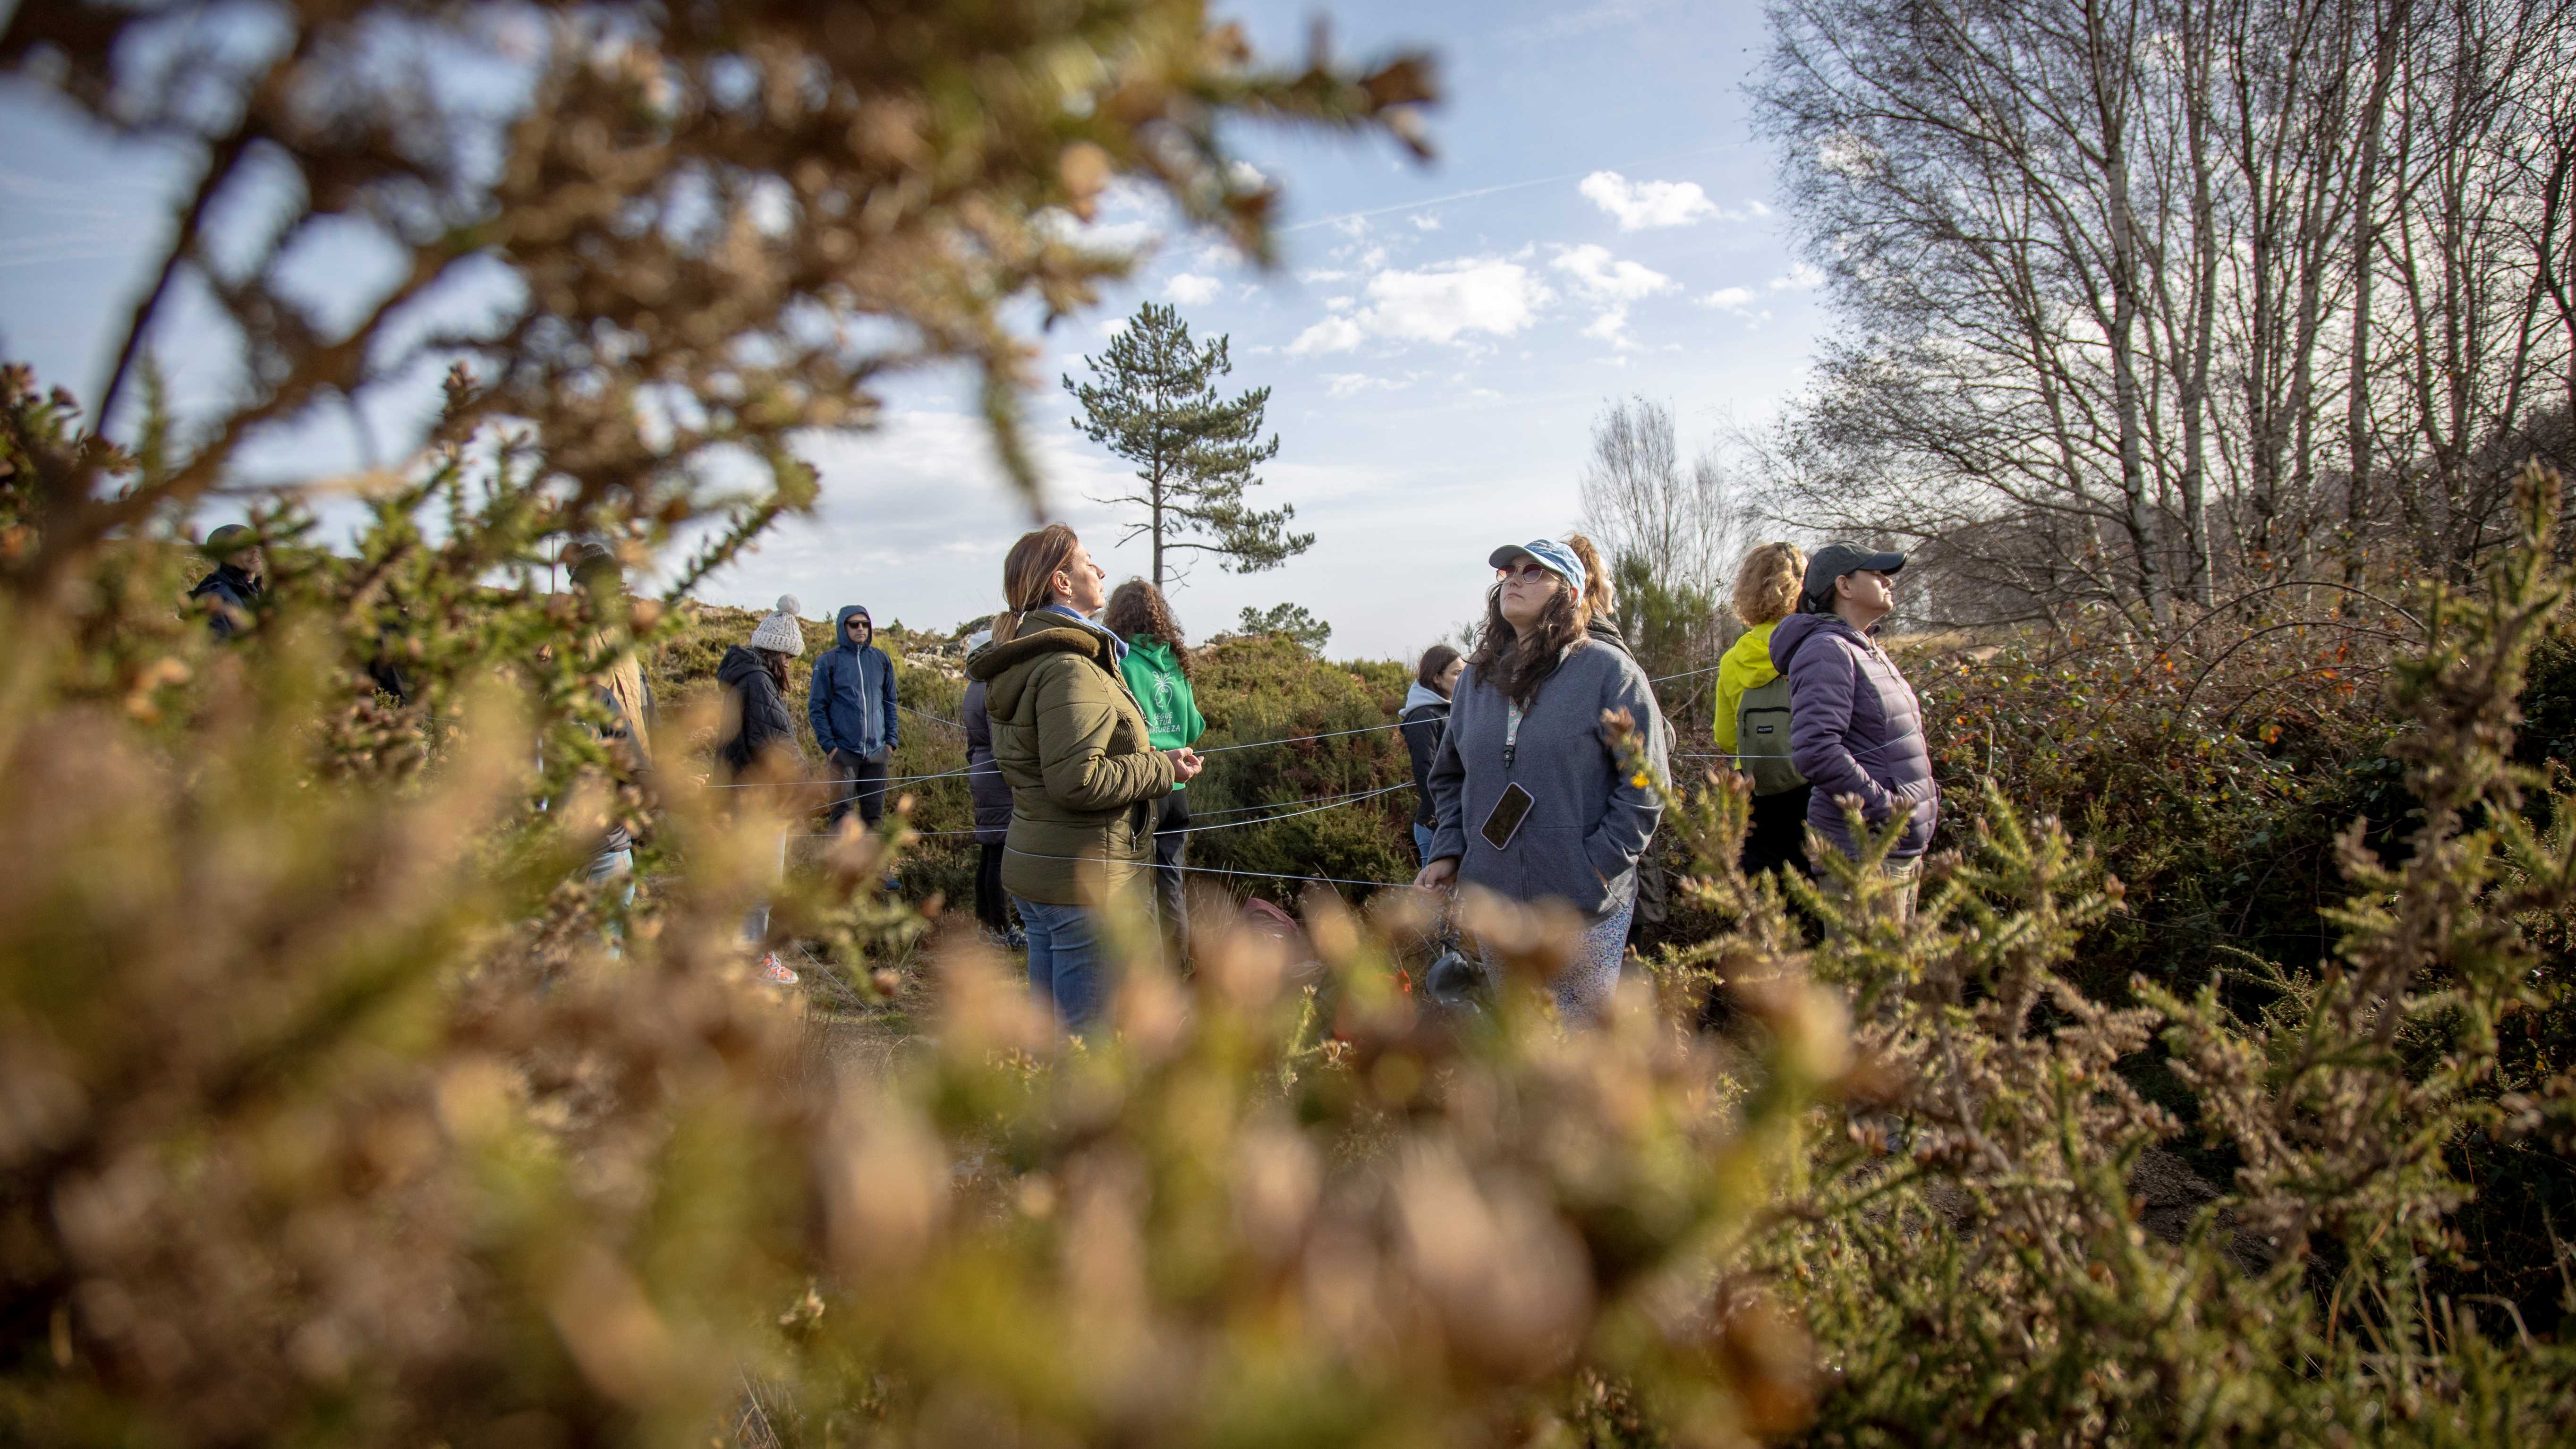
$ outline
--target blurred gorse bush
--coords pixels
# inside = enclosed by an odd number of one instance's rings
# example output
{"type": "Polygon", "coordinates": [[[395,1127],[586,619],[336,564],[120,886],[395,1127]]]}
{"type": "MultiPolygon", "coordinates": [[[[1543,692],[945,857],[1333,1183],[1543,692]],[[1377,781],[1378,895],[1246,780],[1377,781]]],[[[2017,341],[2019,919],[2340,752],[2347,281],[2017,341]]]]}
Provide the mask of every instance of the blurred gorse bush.
{"type": "MultiPolygon", "coordinates": [[[[1423,65],[1261,71],[1193,4],[1135,4],[590,6],[262,5],[250,27],[202,26],[199,6],[21,5],[0,34],[0,58],[119,130],[201,146],[206,173],[98,403],[138,441],[119,449],[20,369],[0,382],[0,1073],[0,1437],[32,1443],[672,1443],[1097,1444],[2539,1442],[2576,1417],[2570,1353],[2458,1282],[2463,1142],[2514,1134],[2565,1152],[2573,1098],[2563,1040],[2501,1053],[2506,1024],[2562,1010],[2576,843],[2561,782],[2511,758],[2526,661],[2564,626],[2555,475],[2522,477],[2522,540],[2470,591],[2429,595],[2388,691],[2414,816],[2391,850],[2350,837],[2337,949],[2188,992],[2142,973],[2113,1001],[2080,956],[2124,891],[2055,818],[1999,792],[1901,929],[1867,870],[1783,890],[1733,869],[1747,802],[1715,782],[1685,790],[1669,817],[1711,929],[1633,975],[1603,1030],[1560,1031],[1541,986],[1573,946],[1568,920],[1472,898],[1455,915],[1502,969],[1481,1010],[1432,1010],[1405,973],[1438,925],[1401,892],[1361,914],[1318,896],[1299,942],[1214,923],[1189,981],[1161,972],[1138,922],[1107,1036],[1056,1041],[1001,963],[950,936],[920,986],[937,1009],[881,1069],[830,1060],[791,999],[752,984],[739,930],[799,799],[691,789],[684,717],[641,754],[607,733],[602,681],[675,630],[677,595],[817,487],[789,445],[800,429],[865,425],[875,377],[961,357],[978,365],[1007,463],[1025,345],[1000,322],[1014,297],[1071,311],[1126,260],[1086,250],[1070,221],[1131,175],[1260,254],[1265,196],[1221,151],[1229,115],[1415,132],[1423,65]],[[419,457],[353,483],[370,513],[351,550],[325,551],[293,501],[260,510],[270,594],[229,644],[183,608],[195,511],[260,429],[419,375],[449,369],[439,421],[419,457]],[[215,419],[172,420],[159,399],[154,321],[179,278],[201,282],[247,345],[241,400],[215,419]],[[307,314],[289,277],[296,236],[325,217],[372,225],[413,263],[354,331],[307,314]],[[634,563],[711,524],[716,534],[664,598],[511,585],[583,538],[634,563]],[[252,156],[298,169],[293,214],[249,256],[198,231],[252,156]],[[2233,1171],[2179,1222],[2145,1220],[2135,1174],[2155,1144],[2189,1133],[2233,1171]],[[504,125],[473,130],[487,93],[389,82],[426,52],[483,56],[523,84],[504,125]],[[469,265],[510,270],[518,299],[480,332],[427,325],[439,284],[469,265]],[[645,890],[590,885],[582,866],[612,820],[641,831],[645,890]],[[2191,1111],[2148,1098],[2117,1069],[2154,1048],[2169,1056],[2191,1111]],[[744,494],[708,482],[720,457],[759,462],[744,494]],[[1715,990],[1735,1027],[1701,1030],[1715,990]]],[[[837,839],[780,894],[775,933],[813,943],[854,992],[900,992],[938,922],[876,892],[907,831],[837,839]]],[[[1358,680],[1243,707],[1234,733],[1380,723],[1358,680]]],[[[1388,742],[1362,735],[1281,767],[1356,786],[1388,742]]]]}

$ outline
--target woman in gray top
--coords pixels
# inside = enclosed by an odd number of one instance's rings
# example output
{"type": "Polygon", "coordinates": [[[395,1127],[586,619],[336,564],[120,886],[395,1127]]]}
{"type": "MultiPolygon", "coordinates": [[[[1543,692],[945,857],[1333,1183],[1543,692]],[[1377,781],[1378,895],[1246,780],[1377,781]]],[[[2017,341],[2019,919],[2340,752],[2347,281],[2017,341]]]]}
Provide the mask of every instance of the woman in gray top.
{"type": "Polygon", "coordinates": [[[1489,562],[1499,571],[1477,648],[1454,689],[1450,720],[1427,778],[1437,823],[1419,886],[1436,889],[1467,881],[1520,901],[1564,899],[1584,915],[1587,934],[1579,958],[1555,983],[1559,1008],[1570,1018],[1599,1019],[1614,991],[1636,896],[1637,867],[1661,815],[1660,794],[1638,783],[1610,750],[1602,722],[1603,711],[1625,710],[1642,737],[1655,787],[1667,779],[1668,732],[1650,685],[1628,654],[1587,638],[1586,569],[1570,548],[1551,539],[1496,549],[1489,562]]]}

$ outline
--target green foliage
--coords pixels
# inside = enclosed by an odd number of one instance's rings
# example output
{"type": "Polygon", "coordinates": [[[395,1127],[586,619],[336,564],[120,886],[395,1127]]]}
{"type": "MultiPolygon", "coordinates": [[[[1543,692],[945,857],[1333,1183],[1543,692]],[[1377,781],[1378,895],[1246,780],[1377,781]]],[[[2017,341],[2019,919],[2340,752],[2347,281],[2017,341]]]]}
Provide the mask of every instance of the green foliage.
{"type": "Polygon", "coordinates": [[[1613,566],[1617,622],[1635,655],[1651,677],[1674,675],[1714,662],[1716,599],[1702,591],[1660,579],[1647,559],[1634,553],[1622,555],[1613,566]]]}
{"type": "Polygon", "coordinates": [[[1314,534],[1290,532],[1293,504],[1262,512],[1244,503],[1246,489],[1260,482],[1252,470],[1278,452],[1278,437],[1260,441],[1269,389],[1253,389],[1230,399],[1219,397],[1214,381],[1231,373],[1226,336],[1199,347],[1175,307],[1146,302],[1098,358],[1084,358],[1098,382],[1077,383],[1067,376],[1062,384],[1084,411],[1073,423],[1089,440],[1136,465],[1140,491],[1103,500],[1144,510],[1121,541],[1143,536],[1152,541],[1152,581],[1159,590],[1177,579],[1166,554],[1213,553],[1228,570],[1244,574],[1278,566],[1313,545],[1314,534]]]}
{"type": "Polygon", "coordinates": [[[1305,606],[1291,602],[1275,605],[1263,611],[1247,606],[1240,611],[1236,633],[1247,636],[1276,636],[1286,638],[1318,658],[1333,632],[1330,624],[1313,616],[1305,606]]]}

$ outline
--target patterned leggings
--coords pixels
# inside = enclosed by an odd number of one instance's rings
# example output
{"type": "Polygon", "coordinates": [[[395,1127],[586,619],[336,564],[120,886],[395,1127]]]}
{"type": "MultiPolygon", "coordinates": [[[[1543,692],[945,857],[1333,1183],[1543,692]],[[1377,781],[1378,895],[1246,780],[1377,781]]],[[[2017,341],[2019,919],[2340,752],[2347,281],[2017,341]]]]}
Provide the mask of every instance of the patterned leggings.
{"type": "MultiPolygon", "coordinates": [[[[1567,1021],[1588,1025],[1601,1023],[1606,1017],[1620,977],[1626,941],[1636,907],[1634,894],[1615,915],[1583,931],[1576,957],[1557,978],[1553,986],[1560,1015],[1567,1021]]],[[[1501,966],[1489,956],[1483,962],[1488,979],[1499,983],[1501,966]]]]}

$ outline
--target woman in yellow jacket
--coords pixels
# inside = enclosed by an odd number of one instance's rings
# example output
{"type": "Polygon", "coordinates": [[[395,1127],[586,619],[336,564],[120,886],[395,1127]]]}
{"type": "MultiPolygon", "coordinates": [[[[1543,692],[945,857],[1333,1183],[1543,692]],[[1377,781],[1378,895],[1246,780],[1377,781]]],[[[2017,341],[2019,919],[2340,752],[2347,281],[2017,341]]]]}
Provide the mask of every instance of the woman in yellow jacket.
{"type": "Polygon", "coordinates": [[[1785,866],[1808,872],[1805,838],[1810,787],[1788,761],[1790,736],[1787,685],[1773,665],[1768,646],[1776,623],[1795,609],[1807,561],[1801,550],[1785,541],[1755,547],[1738,566],[1733,594],[1734,611],[1749,628],[1720,659],[1714,732],[1719,749],[1736,756],[1737,768],[1752,778],[1756,790],[1742,864],[1748,875],[1785,866]]]}

